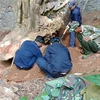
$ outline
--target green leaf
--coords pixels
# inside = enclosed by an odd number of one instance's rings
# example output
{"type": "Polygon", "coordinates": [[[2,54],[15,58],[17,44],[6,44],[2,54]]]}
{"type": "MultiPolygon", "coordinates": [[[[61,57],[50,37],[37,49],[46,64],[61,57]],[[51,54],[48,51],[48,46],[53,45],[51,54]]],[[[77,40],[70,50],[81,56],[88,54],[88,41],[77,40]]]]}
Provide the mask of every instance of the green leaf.
{"type": "Polygon", "coordinates": [[[41,97],[43,98],[41,99],[45,100],[49,100],[51,98],[47,95],[45,95],[41,97]]]}
{"type": "Polygon", "coordinates": [[[41,95],[45,96],[43,95],[48,95],[48,92],[42,92],[44,93],[41,95]]]}
{"type": "Polygon", "coordinates": [[[24,96],[20,98],[18,99],[20,100],[27,100],[29,99],[25,96],[24,96]]]}
{"type": "Polygon", "coordinates": [[[42,100],[40,95],[35,98],[32,100],[42,100]]]}
{"type": "MultiPolygon", "coordinates": [[[[34,100],[42,100],[42,97],[46,98],[44,97],[47,96],[48,96],[48,92],[43,92],[42,95],[40,95],[33,99],[34,100]]],[[[48,98],[47,100],[49,100],[48,98]]],[[[43,98],[43,100],[44,100],[44,99],[43,98]]],[[[46,100],[46,99],[45,98],[45,100],[46,100]]]]}
{"type": "Polygon", "coordinates": [[[95,84],[100,86],[100,74],[93,74],[95,75],[84,76],[85,79],[95,84]]]}
{"type": "Polygon", "coordinates": [[[54,89],[51,93],[52,96],[55,97],[59,96],[60,92],[60,90],[58,89],[54,89]]]}

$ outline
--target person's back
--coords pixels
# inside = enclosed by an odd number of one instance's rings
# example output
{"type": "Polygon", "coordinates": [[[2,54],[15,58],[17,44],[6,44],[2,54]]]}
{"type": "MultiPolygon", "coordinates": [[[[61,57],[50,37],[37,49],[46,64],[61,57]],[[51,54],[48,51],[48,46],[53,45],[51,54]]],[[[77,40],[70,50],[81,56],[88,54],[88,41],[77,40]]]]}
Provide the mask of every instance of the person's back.
{"type": "Polygon", "coordinates": [[[55,43],[47,47],[47,49],[46,53],[44,57],[49,64],[50,62],[50,67],[55,71],[59,72],[60,73],[64,73],[68,71],[70,68],[71,70],[72,65],[71,61],[70,54],[67,48],[60,43],[55,43]],[[50,58],[47,57],[50,56],[50,58]]]}
{"type": "MultiPolygon", "coordinates": [[[[16,53],[15,60],[14,59],[15,64],[19,67],[19,65],[21,69],[22,68],[28,69],[28,68],[33,66],[34,62],[36,61],[36,57],[33,57],[37,54],[41,52],[40,51],[36,43],[32,41],[28,41],[28,40],[24,42],[23,43],[20,48],[16,53]]],[[[42,57],[42,54],[41,55],[42,57]]]]}
{"type": "MultiPolygon", "coordinates": [[[[46,50],[46,52],[44,56],[45,57],[39,58],[38,58],[36,62],[40,69],[44,72],[45,72],[48,77],[53,77],[55,78],[60,77],[65,75],[71,70],[72,66],[70,55],[70,54],[67,48],[61,43],[58,42],[60,42],[59,38],[55,37],[54,37],[50,39],[50,44],[52,44],[48,46],[46,50]]],[[[62,43],[65,39],[64,37],[62,40],[62,43]]]]}
{"type": "Polygon", "coordinates": [[[71,11],[70,18],[71,16],[71,22],[74,21],[78,21],[81,26],[82,22],[82,19],[80,9],[78,6],[74,6],[76,7],[71,11]]]}
{"type": "Polygon", "coordinates": [[[37,58],[40,57],[42,57],[42,54],[39,48],[43,45],[42,44],[43,41],[41,36],[36,36],[38,37],[34,40],[36,41],[27,40],[23,42],[20,48],[16,51],[15,56],[14,62],[17,67],[21,69],[29,69],[33,67],[34,63],[35,63],[37,58]]]}

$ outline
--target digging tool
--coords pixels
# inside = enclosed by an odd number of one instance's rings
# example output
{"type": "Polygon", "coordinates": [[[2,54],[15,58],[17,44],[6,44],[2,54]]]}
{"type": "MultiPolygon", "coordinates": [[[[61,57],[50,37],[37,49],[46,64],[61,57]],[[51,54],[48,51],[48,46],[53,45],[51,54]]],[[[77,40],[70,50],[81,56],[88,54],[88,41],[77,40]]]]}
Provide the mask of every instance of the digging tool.
{"type": "Polygon", "coordinates": [[[70,27],[66,27],[66,29],[65,29],[61,38],[61,41],[64,36],[66,32],[69,28],[70,27]]]}

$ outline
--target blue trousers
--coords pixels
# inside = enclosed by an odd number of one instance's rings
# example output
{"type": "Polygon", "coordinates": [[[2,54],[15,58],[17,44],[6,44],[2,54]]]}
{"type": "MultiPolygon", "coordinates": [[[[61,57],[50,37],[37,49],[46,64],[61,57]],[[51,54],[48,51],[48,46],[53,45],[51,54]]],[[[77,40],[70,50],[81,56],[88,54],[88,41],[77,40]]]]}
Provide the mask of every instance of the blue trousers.
{"type": "Polygon", "coordinates": [[[47,61],[43,58],[38,58],[36,62],[40,69],[44,72],[46,73],[44,74],[46,74],[48,78],[50,78],[54,77],[55,78],[63,76],[61,74],[56,72],[52,70],[51,65],[52,64],[47,63],[47,61]]]}
{"type": "Polygon", "coordinates": [[[75,47],[76,45],[76,36],[74,35],[76,35],[74,31],[70,33],[70,47],[75,47]]]}

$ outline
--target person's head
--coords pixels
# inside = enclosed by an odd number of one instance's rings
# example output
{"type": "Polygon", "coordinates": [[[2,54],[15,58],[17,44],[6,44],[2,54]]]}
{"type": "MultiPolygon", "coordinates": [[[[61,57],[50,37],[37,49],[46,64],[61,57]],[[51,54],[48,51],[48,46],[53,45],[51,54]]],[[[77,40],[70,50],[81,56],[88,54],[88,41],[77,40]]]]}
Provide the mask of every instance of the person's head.
{"type": "Polygon", "coordinates": [[[35,40],[35,41],[39,47],[43,47],[41,46],[44,45],[44,37],[40,36],[37,36],[35,40]]]}
{"type": "MultiPolygon", "coordinates": [[[[70,25],[69,32],[73,32],[73,31],[77,32],[76,31],[79,27],[79,23],[76,21],[72,21],[70,25]]],[[[80,31],[81,31],[81,30],[80,29],[80,31]]]]}
{"type": "Polygon", "coordinates": [[[74,9],[76,5],[76,1],[74,0],[70,0],[68,3],[68,7],[71,11],[72,10],[74,9]]]}
{"type": "Polygon", "coordinates": [[[59,38],[55,36],[56,37],[52,37],[49,42],[51,43],[49,44],[53,44],[57,42],[58,42],[59,44],[60,40],[59,38]]]}
{"type": "Polygon", "coordinates": [[[51,36],[51,34],[46,34],[44,37],[44,39],[45,45],[49,45],[51,43],[49,43],[51,36]]]}

